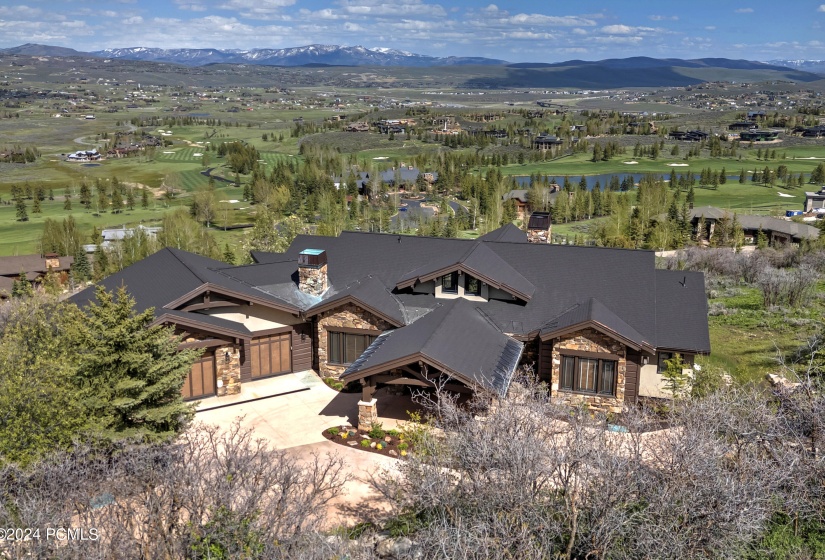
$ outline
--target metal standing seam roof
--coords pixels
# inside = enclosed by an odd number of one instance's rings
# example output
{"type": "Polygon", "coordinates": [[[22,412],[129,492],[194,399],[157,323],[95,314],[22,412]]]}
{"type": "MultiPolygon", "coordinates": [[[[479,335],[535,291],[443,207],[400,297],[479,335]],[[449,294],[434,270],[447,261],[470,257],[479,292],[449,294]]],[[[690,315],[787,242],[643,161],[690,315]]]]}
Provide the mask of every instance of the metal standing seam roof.
{"type": "Polygon", "coordinates": [[[349,366],[341,376],[343,380],[357,376],[361,372],[384,364],[409,358],[411,362],[417,361],[419,355],[436,367],[441,367],[461,381],[479,385],[500,395],[505,394],[520,359],[524,344],[504,334],[481,313],[474,303],[461,299],[456,299],[440,305],[431,312],[410,325],[386,332],[377,338],[358,359],[349,366]]]}

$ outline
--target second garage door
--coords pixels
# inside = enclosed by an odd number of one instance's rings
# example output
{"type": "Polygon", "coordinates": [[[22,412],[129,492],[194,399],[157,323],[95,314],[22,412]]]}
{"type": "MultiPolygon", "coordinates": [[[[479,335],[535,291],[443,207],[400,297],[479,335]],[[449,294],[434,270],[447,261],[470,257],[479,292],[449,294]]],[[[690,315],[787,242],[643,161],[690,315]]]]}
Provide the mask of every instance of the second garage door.
{"type": "Polygon", "coordinates": [[[184,399],[194,399],[206,397],[215,395],[216,390],[215,388],[216,382],[214,354],[208,353],[194,363],[186,379],[182,388],[182,394],[184,399]]]}
{"type": "Polygon", "coordinates": [[[253,339],[250,346],[251,355],[252,379],[291,372],[290,349],[291,332],[253,339]]]}

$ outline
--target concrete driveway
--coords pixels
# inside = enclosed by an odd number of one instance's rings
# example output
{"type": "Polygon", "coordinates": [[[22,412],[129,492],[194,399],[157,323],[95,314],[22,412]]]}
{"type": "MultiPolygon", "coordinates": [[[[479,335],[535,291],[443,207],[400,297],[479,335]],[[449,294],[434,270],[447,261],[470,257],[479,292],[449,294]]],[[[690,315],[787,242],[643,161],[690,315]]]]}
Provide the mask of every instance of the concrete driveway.
{"type": "MultiPolygon", "coordinates": [[[[329,388],[314,372],[308,371],[243,384],[241,394],[207,399],[199,402],[195,420],[207,424],[226,426],[242,416],[242,425],[252,429],[257,437],[267,439],[273,448],[285,450],[301,461],[310,461],[315,454],[322,456],[328,454],[337,455],[344,460],[346,473],[353,479],[345,487],[344,494],[330,504],[329,517],[330,526],[350,525],[365,521],[376,521],[386,514],[390,506],[369,484],[370,477],[386,470],[393,471],[398,465],[398,460],[332,443],[323,437],[322,431],[332,426],[353,425],[357,422],[357,405],[361,394],[340,393],[329,388]]],[[[394,419],[387,418],[388,426],[394,419]]]]}

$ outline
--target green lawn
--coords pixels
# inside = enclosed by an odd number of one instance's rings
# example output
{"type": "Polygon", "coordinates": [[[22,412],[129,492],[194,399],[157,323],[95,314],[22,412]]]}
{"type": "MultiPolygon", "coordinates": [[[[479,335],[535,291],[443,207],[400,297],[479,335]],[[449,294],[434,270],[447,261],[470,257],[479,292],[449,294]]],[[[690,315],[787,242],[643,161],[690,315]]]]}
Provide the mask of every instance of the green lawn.
{"type": "MultiPolygon", "coordinates": [[[[791,353],[820,328],[822,319],[825,314],[825,306],[822,298],[816,296],[809,298],[805,306],[795,309],[763,310],[761,294],[756,288],[744,287],[736,289],[740,293],[708,299],[710,306],[722,304],[730,314],[711,315],[709,319],[711,354],[703,361],[724,368],[740,383],[758,383],[764,380],[765,374],[779,371],[777,359],[778,352],[791,353]]],[[[825,292],[825,282],[820,282],[817,288],[817,296],[825,292]]]]}

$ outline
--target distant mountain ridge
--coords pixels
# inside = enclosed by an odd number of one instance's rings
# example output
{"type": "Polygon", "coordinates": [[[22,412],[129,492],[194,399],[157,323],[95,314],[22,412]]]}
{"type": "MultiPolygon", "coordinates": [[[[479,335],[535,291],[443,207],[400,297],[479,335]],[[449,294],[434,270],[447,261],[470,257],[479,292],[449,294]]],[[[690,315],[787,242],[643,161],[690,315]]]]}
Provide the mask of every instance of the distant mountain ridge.
{"type": "Polygon", "coordinates": [[[641,56],[594,61],[576,60],[556,62],[509,63],[503,60],[475,57],[433,57],[390,48],[345,47],[336,45],[313,45],[281,49],[162,49],[142,47],[110,49],[86,53],[67,48],[33,44],[0,50],[0,55],[47,57],[94,57],[102,60],[179,65],[192,68],[220,64],[246,66],[309,67],[373,66],[380,67],[415,67],[486,66],[487,70],[480,69],[475,76],[462,83],[462,87],[481,88],[546,87],[571,87],[589,89],[607,89],[621,87],[679,87],[714,81],[758,82],[775,81],[811,82],[823,79],[822,75],[811,71],[819,61],[781,61],[761,62],[721,58],[683,59],[660,59],[641,56]]]}
{"type": "Polygon", "coordinates": [[[322,64],[340,66],[410,66],[417,67],[463,65],[505,65],[507,61],[477,57],[432,57],[389,48],[368,48],[361,46],[347,47],[335,45],[321,45],[315,44],[300,47],[277,49],[224,50],[218,49],[161,49],[140,47],[109,49],[94,52],[89,54],[101,57],[173,63],[189,66],[199,66],[216,63],[231,64],[246,64],[288,66],[297,66],[322,64]]]}
{"type": "Polygon", "coordinates": [[[767,64],[786,67],[809,72],[820,73],[825,73],[825,60],[807,60],[802,59],[798,60],[776,60],[766,61],[767,64]]]}

